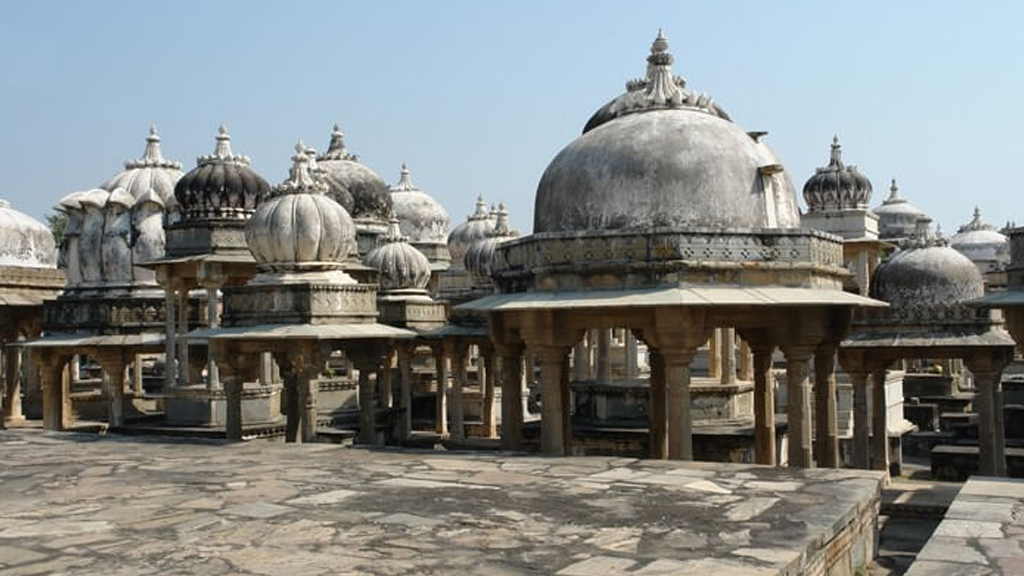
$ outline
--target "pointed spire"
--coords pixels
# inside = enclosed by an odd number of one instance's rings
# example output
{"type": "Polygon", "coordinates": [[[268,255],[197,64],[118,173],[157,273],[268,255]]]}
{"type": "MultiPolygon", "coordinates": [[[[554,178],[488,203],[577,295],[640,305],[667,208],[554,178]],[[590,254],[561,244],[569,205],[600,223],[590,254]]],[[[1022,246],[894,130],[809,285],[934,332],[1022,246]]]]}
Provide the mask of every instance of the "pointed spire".
{"type": "Polygon", "coordinates": [[[509,235],[508,214],[503,203],[498,205],[494,229],[494,236],[505,236],[509,235]]]}
{"type": "Polygon", "coordinates": [[[484,220],[490,218],[490,215],[487,208],[487,204],[484,199],[482,194],[478,194],[474,213],[467,218],[471,221],[480,220],[484,220]]]}
{"type": "Polygon", "coordinates": [[[164,162],[161,151],[160,145],[161,139],[160,139],[156,125],[155,124],[150,126],[148,135],[146,139],[146,145],[144,153],[141,160],[156,163],[164,162]]]}
{"type": "Polygon", "coordinates": [[[905,201],[899,194],[899,190],[895,178],[892,178],[890,188],[890,194],[888,198],[882,204],[888,204],[904,202],[905,201]]]}
{"type": "Polygon", "coordinates": [[[833,140],[831,145],[830,160],[830,166],[836,166],[841,167],[843,166],[841,158],[841,146],[838,139],[838,135],[834,135],[833,140]]]}
{"type": "Polygon", "coordinates": [[[307,148],[300,138],[294,147],[295,153],[291,158],[293,164],[289,171],[289,178],[274,188],[273,195],[296,194],[302,193],[311,194],[323,194],[327,192],[328,185],[314,178],[311,172],[307,148]]]}
{"type": "Polygon", "coordinates": [[[683,95],[680,86],[676,82],[671,66],[674,62],[674,57],[668,51],[669,45],[660,28],[658,34],[651,46],[650,54],[647,58],[647,85],[645,91],[645,95],[650,102],[657,105],[662,105],[667,103],[678,104],[682,102],[683,95]]]}
{"type": "Polygon", "coordinates": [[[982,219],[979,207],[976,205],[974,209],[973,216],[969,223],[963,226],[961,226],[958,232],[964,232],[984,230],[994,230],[994,227],[984,223],[982,219]]]}
{"type": "Polygon", "coordinates": [[[394,191],[420,191],[411,181],[410,172],[406,164],[403,161],[401,168],[399,182],[391,189],[394,191]]]}
{"type": "Polygon", "coordinates": [[[344,135],[338,124],[334,124],[328,148],[326,152],[317,158],[319,161],[328,160],[344,160],[358,162],[358,156],[349,152],[345,146],[344,135]]]}
{"type": "Polygon", "coordinates": [[[231,148],[230,139],[226,126],[222,123],[219,128],[216,138],[216,143],[214,155],[225,158],[229,158],[233,156],[231,148]]]}
{"type": "Polygon", "coordinates": [[[400,222],[394,211],[392,209],[388,222],[388,226],[385,233],[381,239],[382,243],[388,243],[407,242],[408,238],[402,234],[400,227],[400,222]]]}

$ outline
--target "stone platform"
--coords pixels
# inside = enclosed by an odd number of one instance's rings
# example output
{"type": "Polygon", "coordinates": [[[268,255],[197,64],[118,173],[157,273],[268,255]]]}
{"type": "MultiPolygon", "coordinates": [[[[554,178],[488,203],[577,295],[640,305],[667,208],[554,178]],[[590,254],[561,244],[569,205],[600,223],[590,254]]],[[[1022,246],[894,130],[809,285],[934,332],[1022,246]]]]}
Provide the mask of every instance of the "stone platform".
{"type": "Polygon", "coordinates": [[[287,445],[260,441],[241,444],[10,430],[0,432],[0,567],[2,574],[211,575],[424,574],[649,576],[659,574],[742,575],[853,574],[872,557],[882,478],[869,471],[792,470],[746,465],[671,462],[600,457],[554,458],[499,454],[350,449],[332,445],[287,445]]]}
{"type": "Polygon", "coordinates": [[[904,576],[1015,576],[1024,574],[1024,480],[974,476],[966,483],[950,506],[944,518],[904,576]]]}

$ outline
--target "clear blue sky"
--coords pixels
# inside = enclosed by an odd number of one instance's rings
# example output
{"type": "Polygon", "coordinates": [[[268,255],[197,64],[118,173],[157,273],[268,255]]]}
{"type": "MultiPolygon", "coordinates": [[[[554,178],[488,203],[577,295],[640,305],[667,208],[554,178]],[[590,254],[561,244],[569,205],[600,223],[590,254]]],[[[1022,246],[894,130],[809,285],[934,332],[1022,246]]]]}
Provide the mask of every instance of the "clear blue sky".
{"type": "Polygon", "coordinates": [[[816,166],[826,164],[832,133],[840,134],[846,159],[872,178],[875,205],[887,194],[888,180],[895,175],[905,196],[936,218],[947,232],[968,220],[975,203],[989,222],[1024,221],[1021,177],[1024,122],[1024,2],[763,2],[442,1],[424,2],[67,2],[6,0],[0,3],[0,192],[21,210],[41,218],[64,193],[96,186],[141,153],[148,125],[159,125],[165,155],[193,168],[196,155],[211,153],[217,125],[228,124],[236,153],[251,155],[254,167],[273,184],[283,179],[297,137],[323,151],[333,122],[342,124],[350,148],[389,182],[397,180],[400,162],[408,161],[415,181],[441,201],[457,224],[470,212],[476,193],[508,203],[514,225],[529,232],[536,184],[549,160],[578,134],[591,112],[622,91],[625,80],[643,75],[648,46],[661,26],[677,59],[675,69],[696,90],[710,93],[746,130],[765,130],[800,187],[816,166]]]}

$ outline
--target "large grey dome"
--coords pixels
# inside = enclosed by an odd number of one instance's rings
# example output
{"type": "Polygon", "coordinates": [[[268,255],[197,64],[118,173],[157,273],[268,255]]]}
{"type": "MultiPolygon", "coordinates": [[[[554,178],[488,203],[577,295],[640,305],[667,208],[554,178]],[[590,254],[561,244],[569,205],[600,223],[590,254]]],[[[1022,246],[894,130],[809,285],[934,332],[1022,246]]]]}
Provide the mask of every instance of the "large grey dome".
{"type": "Polygon", "coordinates": [[[449,216],[441,204],[413,183],[407,166],[403,163],[398,183],[391,187],[391,196],[394,207],[394,212],[398,219],[401,232],[411,242],[445,244],[449,233],[449,216]]]}
{"type": "Polygon", "coordinates": [[[485,238],[473,242],[465,252],[463,264],[465,269],[478,278],[489,279],[492,272],[496,249],[501,243],[516,238],[519,234],[508,225],[508,214],[503,204],[498,207],[494,227],[485,238]]]}
{"type": "Polygon", "coordinates": [[[358,156],[349,152],[344,143],[344,136],[339,127],[335,124],[327,152],[316,158],[316,169],[320,176],[329,186],[328,194],[350,213],[351,217],[357,219],[364,218],[386,223],[392,210],[392,202],[388,186],[383,179],[372,170],[359,162],[358,156]]]}
{"type": "Polygon", "coordinates": [[[890,303],[889,316],[910,321],[941,321],[975,317],[976,310],[968,307],[963,303],[984,296],[984,283],[981,274],[971,260],[934,237],[927,229],[929,220],[921,219],[908,245],[896,252],[876,269],[871,281],[870,296],[890,303]]]}
{"type": "Polygon", "coordinates": [[[47,226],[35,219],[19,211],[12,209],[8,201],[0,199],[0,266],[19,266],[37,268],[55,268],[57,256],[53,234],[47,226]]]}
{"type": "Polygon", "coordinates": [[[809,178],[803,187],[803,195],[810,211],[824,211],[836,209],[850,209],[867,208],[872,194],[872,186],[868,178],[859,172],[855,166],[848,166],[842,161],[841,147],[836,135],[831,145],[829,166],[817,168],[814,175],[809,178]]]}
{"type": "Polygon", "coordinates": [[[249,157],[233,154],[227,129],[222,125],[219,129],[213,154],[197,158],[197,166],[178,181],[175,187],[175,196],[182,217],[188,219],[244,219],[249,217],[269,193],[269,184],[250,167],[249,157]]]}
{"type": "Polygon", "coordinates": [[[651,49],[646,80],[627,85],[631,95],[626,106],[589,123],[588,130],[559,153],[544,172],[535,197],[534,233],[610,229],[647,229],[660,226],[681,227],[799,227],[799,212],[791,179],[774,152],[760,140],[762,133],[749,134],[728,119],[709,99],[693,98],[671,71],[672,56],[667,52],[667,42],[659,35],[651,49]]]}

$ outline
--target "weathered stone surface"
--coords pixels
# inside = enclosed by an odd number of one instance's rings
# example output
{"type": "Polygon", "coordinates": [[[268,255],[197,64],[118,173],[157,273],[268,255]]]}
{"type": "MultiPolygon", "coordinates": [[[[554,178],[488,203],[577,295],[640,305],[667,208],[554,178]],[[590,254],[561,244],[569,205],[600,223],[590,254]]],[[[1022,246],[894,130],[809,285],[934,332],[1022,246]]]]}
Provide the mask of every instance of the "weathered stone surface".
{"type": "MultiPolygon", "coordinates": [[[[330,445],[222,444],[19,431],[0,431],[0,566],[7,574],[206,574],[210,575],[443,574],[523,575],[796,574],[813,564],[840,560],[850,565],[850,553],[871,549],[880,491],[880,474],[865,471],[787,470],[769,467],[653,461],[599,457],[556,459],[470,453],[366,451],[330,445]]],[[[1001,549],[999,559],[1013,560],[1012,550],[1001,549]]]]}

